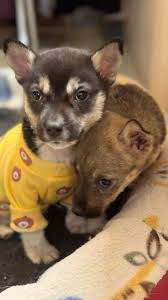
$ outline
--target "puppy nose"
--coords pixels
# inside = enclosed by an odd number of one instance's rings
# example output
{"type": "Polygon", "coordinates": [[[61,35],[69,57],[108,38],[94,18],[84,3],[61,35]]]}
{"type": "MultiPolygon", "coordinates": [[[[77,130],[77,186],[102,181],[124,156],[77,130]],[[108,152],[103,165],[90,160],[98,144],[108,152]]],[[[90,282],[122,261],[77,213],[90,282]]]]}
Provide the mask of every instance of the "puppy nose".
{"type": "Polygon", "coordinates": [[[63,129],[63,127],[62,126],[58,126],[54,125],[56,126],[47,126],[46,130],[48,135],[51,137],[55,137],[61,134],[61,133],[63,129]]]}
{"type": "Polygon", "coordinates": [[[85,214],[86,204],[86,202],[81,199],[80,199],[74,198],[76,199],[73,199],[72,211],[77,215],[82,216],[85,214]]]}
{"type": "Polygon", "coordinates": [[[72,207],[72,211],[75,215],[83,217],[85,216],[85,210],[80,209],[82,208],[76,207],[72,207]]]}

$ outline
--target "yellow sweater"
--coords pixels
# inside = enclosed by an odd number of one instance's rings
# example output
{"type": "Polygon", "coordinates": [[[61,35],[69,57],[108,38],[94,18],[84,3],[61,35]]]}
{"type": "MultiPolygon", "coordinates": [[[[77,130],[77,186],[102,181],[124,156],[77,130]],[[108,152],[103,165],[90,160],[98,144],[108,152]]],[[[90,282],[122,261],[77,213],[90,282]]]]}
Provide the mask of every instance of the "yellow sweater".
{"type": "Polygon", "coordinates": [[[22,132],[22,125],[20,124],[8,131],[8,132],[0,141],[0,222],[6,217],[10,217],[10,225],[16,232],[30,232],[44,228],[47,226],[47,222],[43,215],[42,211],[51,204],[60,201],[65,200],[65,202],[71,202],[71,196],[75,180],[75,172],[73,167],[69,167],[61,163],[55,163],[42,160],[32,153],[25,143],[22,132]]]}

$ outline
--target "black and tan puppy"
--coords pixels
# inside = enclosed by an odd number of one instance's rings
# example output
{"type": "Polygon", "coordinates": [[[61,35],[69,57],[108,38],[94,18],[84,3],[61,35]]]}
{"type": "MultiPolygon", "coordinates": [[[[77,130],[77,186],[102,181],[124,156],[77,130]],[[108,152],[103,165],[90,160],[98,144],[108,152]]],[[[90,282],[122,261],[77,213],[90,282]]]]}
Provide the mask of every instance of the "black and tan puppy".
{"type": "Polygon", "coordinates": [[[17,81],[22,85],[24,93],[24,114],[23,123],[9,132],[2,140],[2,145],[1,167],[1,178],[9,178],[8,182],[0,180],[0,236],[4,238],[14,231],[20,232],[26,255],[35,263],[47,263],[58,257],[58,251],[47,242],[43,229],[48,224],[42,214],[43,207],[70,196],[69,191],[73,189],[72,167],[74,160],[74,146],[82,133],[86,132],[93,124],[101,118],[105,102],[109,89],[115,78],[117,70],[121,62],[122,48],[120,41],[116,39],[92,55],[80,49],[66,47],[53,49],[38,55],[18,41],[6,40],[4,44],[4,50],[9,66],[14,70],[17,81]],[[10,162],[6,168],[6,150],[11,155],[10,162]],[[9,174],[2,171],[9,169],[9,174]],[[57,184],[55,190],[53,184],[57,184]],[[59,177],[57,181],[54,176],[59,177]]]}
{"type": "MultiPolygon", "coordinates": [[[[113,86],[106,103],[104,117],[87,132],[82,138],[77,147],[77,159],[76,164],[78,176],[78,186],[75,193],[73,201],[73,211],[80,216],[94,217],[102,215],[106,209],[126,187],[136,179],[142,171],[143,171],[153,163],[158,155],[165,138],[166,130],[164,119],[162,114],[158,106],[152,97],[142,89],[132,84],[118,85],[113,86]]],[[[85,221],[83,224],[83,232],[90,230],[85,221]]],[[[78,230],[75,222],[73,226],[73,232],[78,230]]],[[[73,218],[68,222],[73,224],[73,218]]]]}

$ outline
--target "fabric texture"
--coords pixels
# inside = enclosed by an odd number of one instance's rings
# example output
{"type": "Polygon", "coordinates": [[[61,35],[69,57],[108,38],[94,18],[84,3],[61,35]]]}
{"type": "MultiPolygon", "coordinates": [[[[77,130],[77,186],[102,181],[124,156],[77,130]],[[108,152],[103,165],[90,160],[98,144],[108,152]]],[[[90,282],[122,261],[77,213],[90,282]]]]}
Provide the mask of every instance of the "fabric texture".
{"type": "Polygon", "coordinates": [[[75,182],[75,173],[73,168],[60,163],[55,163],[48,161],[44,161],[40,159],[34,154],[30,150],[24,141],[21,124],[20,124],[13,128],[4,136],[0,139],[0,171],[1,169],[0,178],[0,223],[4,223],[4,219],[10,218],[10,226],[17,232],[29,232],[45,228],[47,226],[47,222],[42,213],[49,205],[60,201],[64,201],[71,204],[71,196],[75,182]]]}

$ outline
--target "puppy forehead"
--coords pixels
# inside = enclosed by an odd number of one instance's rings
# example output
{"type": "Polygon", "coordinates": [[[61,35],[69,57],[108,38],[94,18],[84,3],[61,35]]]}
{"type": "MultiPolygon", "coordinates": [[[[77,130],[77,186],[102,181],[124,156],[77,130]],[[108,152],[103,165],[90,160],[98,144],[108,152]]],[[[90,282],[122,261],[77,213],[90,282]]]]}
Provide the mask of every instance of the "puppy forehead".
{"type": "Polygon", "coordinates": [[[61,85],[64,83],[64,86],[66,86],[69,80],[76,77],[83,81],[89,81],[91,82],[98,78],[97,77],[91,61],[90,55],[85,51],[79,49],[69,48],[58,48],[45,52],[38,56],[35,62],[34,69],[34,74],[39,75],[46,75],[50,81],[50,85],[55,86],[57,83],[59,87],[61,85]]]}
{"type": "Polygon", "coordinates": [[[77,163],[81,164],[83,169],[87,169],[96,170],[101,173],[108,171],[115,170],[115,172],[120,173],[120,170],[128,167],[131,162],[127,161],[129,157],[120,147],[115,138],[111,134],[111,137],[106,135],[107,128],[104,127],[104,131],[100,131],[100,127],[98,123],[97,126],[93,126],[83,137],[81,141],[78,143],[77,152],[77,163]]]}
{"type": "Polygon", "coordinates": [[[86,62],[84,63],[88,62],[88,58],[90,61],[90,53],[87,51],[82,49],[67,47],[59,47],[57,48],[48,50],[42,53],[39,57],[41,61],[46,62],[50,62],[50,61],[58,63],[59,62],[65,64],[70,64],[72,65],[78,61],[81,63],[86,62]]]}
{"type": "Polygon", "coordinates": [[[76,69],[80,69],[82,66],[83,68],[86,66],[91,65],[91,61],[90,57],[87,53],[82,50],[72,48],[64,47],[62,48],[58,48],[50,50],[47,51],[38,56],[35,63],[36,63],[38,69],[47,74],[52,74],[50,73],[56,74],[66,72],[67,74],[72,72],[72,71],[76,69]]]}

